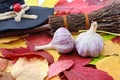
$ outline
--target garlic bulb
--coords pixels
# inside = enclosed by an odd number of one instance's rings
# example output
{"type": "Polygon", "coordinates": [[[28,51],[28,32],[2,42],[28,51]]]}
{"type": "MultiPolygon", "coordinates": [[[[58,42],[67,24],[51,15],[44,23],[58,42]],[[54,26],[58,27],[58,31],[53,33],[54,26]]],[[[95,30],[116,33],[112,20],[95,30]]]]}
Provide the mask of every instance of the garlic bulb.
{"type": "Polygon", "coordinates": [[[71,34],[66,28],[60,27],[62,28],[57,29],[56,32],[55,32],[52,40],[49,44],[41,46],[35,46],[35,50],[49,49],[55,49],[60,52],[63,53],[68,53],[72,51],[74,47],[74,43],[75,44],[71,34]]]}
{"type": "Polygon", "coordinates": [[[99,55],[102,51],[104,45],[102,37],[98,34],[96,33],[97,25],[98,27],[97,22],[93,22],[92,24],[91,22],[91,26],[90,29],[86,32],[84,32],[78,35],[78,37],[75,42],[76,47],[78,54],[84,57],[90,56],[91,57],[95,57],[99,56],[99,55]]]}

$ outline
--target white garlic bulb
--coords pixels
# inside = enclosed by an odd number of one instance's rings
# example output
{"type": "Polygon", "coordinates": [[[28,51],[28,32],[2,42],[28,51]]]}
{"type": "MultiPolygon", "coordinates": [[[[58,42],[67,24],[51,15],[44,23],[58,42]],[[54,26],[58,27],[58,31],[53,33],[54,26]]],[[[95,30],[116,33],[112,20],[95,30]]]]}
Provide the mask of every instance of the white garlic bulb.
{"type": "Polygon", "coordinates": [[[96,33],[97,25],[98,27],[97,22],[92,22],[91,25],[90,29],[86,32],[84,32],[78,35],[78,37],[75,42],[76,47],[78,54],[84,57],[90,56],[91,57],[95,57],[99,56],[103,49],[104,43],[102,37],[98,34],[96,33]]]}
{"type": "Polygon", "coordinates": [[[55,33],[54,34],[52,41],[47,45],[39,46],[35,46],[35,50],[49,49],[55,49],[60,52],[63,53],[68,53],[72,51],[74,47],[75,44],[73,38],[71,34],[66,28],[62,27],[58,29],[57,29],[55,33]]]}

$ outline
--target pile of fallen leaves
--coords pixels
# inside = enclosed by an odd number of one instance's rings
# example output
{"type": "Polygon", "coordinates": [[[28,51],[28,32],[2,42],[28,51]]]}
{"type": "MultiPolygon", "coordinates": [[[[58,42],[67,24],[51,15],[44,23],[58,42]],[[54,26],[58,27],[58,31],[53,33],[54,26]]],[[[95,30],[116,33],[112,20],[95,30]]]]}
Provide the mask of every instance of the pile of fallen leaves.
{"type": "MultiPolygon", "coordinates": [[[[34,46],[39,45],[43,45],[47,44],[52,40],[52,36],[50,36],[49,32],[46,32],[42,33],[37,33],[28,35],[20,36],[5,38],[1,38],[0,41],[0,45],[2,45],[0,49],[1,53],[0,64],[0,80],[119,80],[120,78],[119,74],[120,66],[120,55],[119,57],[120,51],[120,37],[114,35],[103,33],[100,35],[103,37],[104,41],[104,49],[100,56],[96,58],[84,57],[79,56],[75,49],[70,53],[68,54],[62,54],[55,50],[48,50],[34,51],[34,46]]],[[[72,35],[74,36],[72,37],[76,38],[78,34],[76,33],[72,35]]]]}
{"type": "MultiPolygon", "coordinates": [[[[86,57],[82,57],[78,55],[75,49],[70,53],[68,54],[62,54],[55,50],[48,50],[34,51],[34,46],[48,44],[52,39],[52,37],[49,32],[40,32],[42,33],[38,33],[27,35],[10,37],[4,38],[0,38],[0,80],[120,80],[120,72],[119,74],[120,68],[120,37],[112,34],[104,33],[101,34],[104,40],[104,47],[103,51],[99,57],[94,58],[86,57]]],[[[59,0],[59,1],[55,6],[55,11],[57,15],[86,12],[89,13],[102,7],[106,5],[106,3],[101,2],[98,0],[85,0],[89,3],[87,3],[81,0],[75,0],[72,3],[68,4],[66,0],[59,0]]],[[[46,2],[41,6],[44,6],[53,7],[54,5],[58,0],[53,0],[53,4],[50,0],[46,0],[46,2]]],[[[75,39],[77,37],[79,33],[72,34],[75,39]]],[[[104,0],[107,1],[113,1],[111,0],[104,0]]],[[[32,3],[34,2],[29,2],[32,3]]]]}

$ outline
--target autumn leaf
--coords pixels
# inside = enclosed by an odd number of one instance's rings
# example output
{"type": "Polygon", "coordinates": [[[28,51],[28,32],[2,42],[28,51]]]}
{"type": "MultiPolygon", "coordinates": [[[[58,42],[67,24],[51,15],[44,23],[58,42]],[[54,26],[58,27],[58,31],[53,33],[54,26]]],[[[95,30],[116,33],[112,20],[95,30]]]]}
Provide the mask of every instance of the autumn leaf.
{"type": "MultiPolygon", "coordinates": [[[[92,58],[84,58],[78,55],[75,49],[73,52],[71,52],[71,54],[68,55],[68,54],[63,54],[60,56],[59,60],[56,62],[57,64],[54,63],[50,65],[52,65],[52,67],[50,67],[51,70],[50,71],[52,75],[54,74],[54,75],[57,75],[57,74],[64,72],[66,69],[59,71],[59,69],[61,69],[64,68],[64,66],[62,66],[63,64],[68,66],[68,64],[64,63],[63,61],[69,61],[70,60],[70,61],[74,61],[74,65],[71,66],[71,67],[69,67],[69,70],[74,69],[74,68],[79,68],[79,67],[87,65],[91,61],[92,58]],[[61,62],[60,64],[59,62],[61,62]],[[56,70],[54,71],[54,70],[56,70]],[[61,65],[62,64],[62,65],[61,65]],[[57,68],[57,69],[56,68],[57,68]],[[54,73],[53,73],[54,72],[54,73]]],[[[52,77],[52,76],[51,77],[52,77]]]]}
{"type": "Polygon", "coordinates": [[[28,60],[28,59],[24,57],[25,58],[19,58],[18,60],[11,69],[11,73],[13,77],[17,80],[43,80],[47,75],[48,70],[49,66],[48,68],[48,63],[45,59],[37,58],[32,58],[28,60]]]}
{"type": "Polygon", "coordinates": [[[88,64],[88,63],[93,59],[88,57],[88,59],[86,56],[86,58],[79,56],[76,50],[72,50],[74,51],[72,52],[68,55],[69,54],[62,54],[59,59],[59,61],[62,60],[71,60],[75,61],[75,64],[73,65],[80,64],[76,66],[84,66],[88,64]]]}
{"type": "Polygon", "coordinates": [[[99,9],[106,5],[106,2],[104,1],[100,2],[102,1],[94,0],[92,0],[88,1],[90,0],[85,1],[81,0],[74,0],[70,3],[65,0],[59,0],[59,2],[57,2],[54,8],[55,8],[55,11],[57,15],[73,14],[76,13],[74,14],[83,13],[90,13],[91,12],[99,9]],[[92,2],[92,6],[91,4],[92,2]]]}
{"type": "Polygon", "coordinates": [[[4,72],[11,72],[11,70],[14,65],[17,61],[19,59],[14,60],[10,60],[9,58],[8,63],[5,69],[4,68],[4,72]]]}
{"type": "Polygon", "coordinates": [[[114,38],[111,40],[115,43],[119,44],[120,46],[120,36],[118,36],[114,38]]]}
{"type": "Polygon", "coordinates": [[[72,60],[61,60],[56,62],[52,64],[51,63],[48,73],[48,78],[50,78],[57,75],[65,70],[70,68],[74,63],[74,61],[72,60]]]}
{"type": "Polygon", "coordinates": [[[16,48],[12,49],[1,49],[1,50],[3,57],[11,59],[15,59],[20,57],[24,57],[24,56],[32,58],[30,57],[42,57],[46,59],[48,59],[46,60],[50,63],[53,63],[54,62],[53,58],[48,52],[44,51],[37,51],[35,52],[31,50],[28,48],[16,48]]]}
{"type": "Polygon", "coordinates": [[[3,56],[0,50],[0,57],[2,57],[3,56]]]}
{"type": "MultiPolygon", "coordinates": [[[[67,80],[85,80],[84,77],[81,76],[74,73],[70,71],[64,71],[64,73],[67,78],[67,80]]],[[[87,79],[86,78],[86,80],[87,80],[87,79]]]]}
{"type": "Polygon", "coordinates": [[[64,72],[66,76],[68,79],[69,80],[113,80],[112,77],[107,74],[107,73],[100,70],[92,69],[94,68],[82,67],[82,66],[78,68],[74,68],[69,71],[66,71],[64,72]]]}
{"type": "Polygon", "coordinates": [[[24,35],[20,36],[16,36],[10,37],[0,38],[0,44],[8,43],[19,40],[19,39],[29,36],[27,35],[24,35]]]}
{"type": "Polygon", "coordinates": [[[39,1],[38,3],[39,0],[25,0],[26,3],[31,6],[38,6],[39,1]]]}
{"type": "MultiPolygon", "coordinates": [[[[43,56],[41,57],[45,58],[51,63],[54,61],[52,56],[47,52],[45,51],[39,51],[35,52],[34,50],[34,46],[39,45],[41,45],[46,44],[50,42],[52,37],[48,34],[50,33],[46,34],[48,33],[38,33],[40,34],[35,33],[37,34],[32,34],[29,36],[25,37],[24,41],[25,39],[26,42],[24,43],[28,45],[25,47],[12,48],[8,49],[10,48],[6,49],[1,49],[2,53],[4,57],[14,59],[12,58],[17,58],[23,56],[31,56],[32,57],[34,55],[39,56],[43,56]]],[[[17,45],[20,44],[19,42],[17,45]]]]}
{"type": "MultiPolygon", "coordinates": [[[[120,71],[119,73],[120,69],[120,58],[117,56],[110,56],[108,57],[107,57],[101,60],[96,63],[96,66],[98,70],[101,70],[106,72],[114,78],[114,80],[119,80],[120,78],[119,74],[120,76],[120,71]]],[[[107,80],[108,80],[108,79],[107,78],[107,80]]]]}
{"type": "Polygon", "coordinates": [[[61,80],[61,77],[60,79],[59,75],[53,77],[49,79],[48,78],[48,77],[44,79],[47,80],[61,80]]]}
{"type": "Polygon", "coordinates": [[[32,45],[33,49],[35,47],[33,46],[38,46],[47,44],[52,40],[52,36],[50,36],[50,33],[44,32],[40,33],[32,34],[25,38],[27,45],[30,46],[32,45]]]}
{"type": "Polygon", "coordinates": [[[102,55],[101,55],[97,57],[92,59],[89,63],[90,65],[94,65],[100,60],[106,57],[102,55]]]}
{"type": "Polygon", "coordinates": [[[46,7],[53,8],[54,6],[59,0],[45,0],[42,5],[42,7],[46,7]]]}
{"type": "Polygon", "coordinates": [[[119,56],[120,52],[120,45],[116,43],[114,43],[110,40],[106,41],[104,41],[104,45],[103,52],[100,54],[107,55],[111,55],[118,54],[119,56]]]}
{"type": "Polygon", "coordinates": [[[26,48],[27,47],[26,43],[23,39],[19,39],[19,40],[12,42],[8,44],[9,43],[4,44],[0,44],[0,48],[3,48],[10,49],[22,47],[26,48]]]}
{"type": "Polygon", "coordinates": [[[101,35],[104,41],[110,40],[116,37],[116,35],[109,34],[105,33],[107,34],[103,33],[101,34],[103,35],[101,35]]]}
{"type": "Polygon", "coordinates": [[[113,80],[112,77],[105,72],[100,70],[98,70],[94,67],[90,65],[89,66],[89,62],[93,59],[91,58],[83,57],[79,56],[77,52],[76,51],[75,49],[71,54],[67,55],[66,54],[62,54],[59,59],[59,61],[64,60],[73,60],[74,61],[74,65],[67,70],[65,70],[63,71],[65,76],[66,76],[68,80],[89,80],[87,79],[92,80],[108,80],[106,79],[111,80],[113,80]],[[91,73],[92,71],[92,75],[91,73]],[[97,76],[99,77],[96,77],[97,76]]]}
{"type": "Polygon", "coordinates": [[[52,55],[54,59],[54,62],[57,62],[60,56],[60,53],[56,50],[44,50],[46,51],[52,55]]]}

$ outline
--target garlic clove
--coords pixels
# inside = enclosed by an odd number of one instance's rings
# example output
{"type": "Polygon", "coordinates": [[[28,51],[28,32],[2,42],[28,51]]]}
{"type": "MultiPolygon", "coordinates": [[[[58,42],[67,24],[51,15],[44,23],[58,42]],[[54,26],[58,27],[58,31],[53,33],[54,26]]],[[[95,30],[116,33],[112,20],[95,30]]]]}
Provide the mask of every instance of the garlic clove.
{"type": "Polygon", "coordinates": [[[95,57],[99,56],[103,49],[104,43],[102,37],[98,34],[96,33],[97,25],[98,27],[97,22],[93,22],[92,24],[91,22],[91,26],[90,29],[86,32],[84,32],[78,35],[78,37],[75,42],[76,47],[78,54],[84,57],[90,56],[91,57],[95,57]]]}
{"type": "Polygon", "coordinates": [[[55,32],[52,40],[49,44],[41,46],[35,46],[35,50],[49,49],[55,49],[60,52],[63,53],[68,53],[72,51],[74,47],[74,43],[75,44],[72,36],[70,32],[65,28],[61,27],[62,28],[57,29],[56,32],[55,32]]]}

